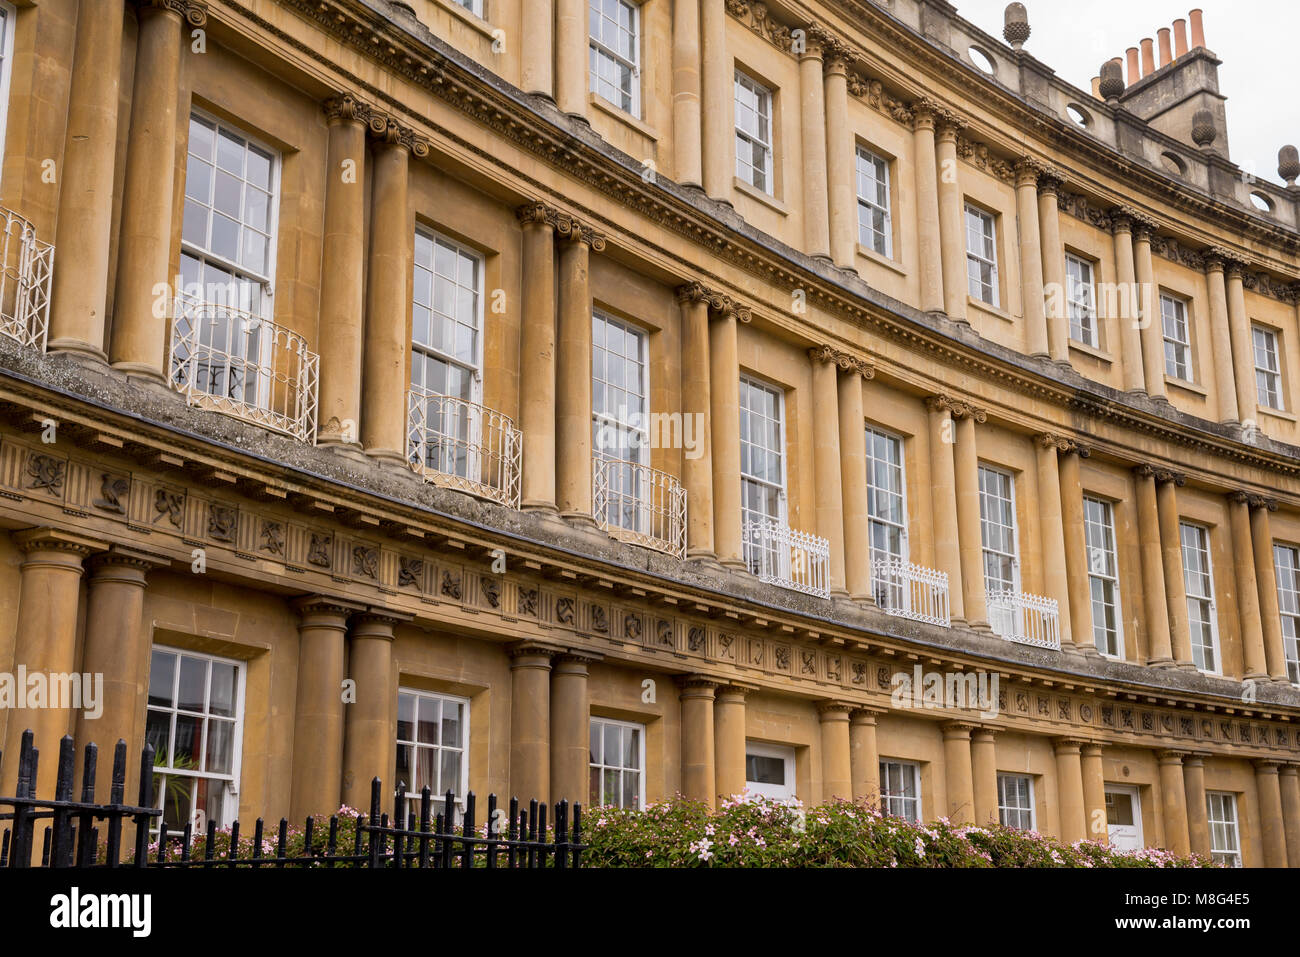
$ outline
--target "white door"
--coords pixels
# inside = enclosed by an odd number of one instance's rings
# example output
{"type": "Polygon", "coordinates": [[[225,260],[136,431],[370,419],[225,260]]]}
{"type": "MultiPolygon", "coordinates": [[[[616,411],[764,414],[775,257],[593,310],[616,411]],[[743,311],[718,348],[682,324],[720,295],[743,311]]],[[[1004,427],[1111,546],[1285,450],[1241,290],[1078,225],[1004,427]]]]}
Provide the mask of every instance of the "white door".
{"type": "Polygon", "coordinates": [[[1137,850],[1143,847],[1141,810],[1138,789],[1134,787],[1114,785],[1106,785],[1105,798],[1108,827],[1108,839],[1113,846],[1121,850],[1137,850]]]}
{"type": "Polygon", "coordinates": [[[750,794],[763,796],[774,800],[791,801],[795,799],[795,753],[793,748],[748,741],[746,749],[746,786],[750,794]]]}

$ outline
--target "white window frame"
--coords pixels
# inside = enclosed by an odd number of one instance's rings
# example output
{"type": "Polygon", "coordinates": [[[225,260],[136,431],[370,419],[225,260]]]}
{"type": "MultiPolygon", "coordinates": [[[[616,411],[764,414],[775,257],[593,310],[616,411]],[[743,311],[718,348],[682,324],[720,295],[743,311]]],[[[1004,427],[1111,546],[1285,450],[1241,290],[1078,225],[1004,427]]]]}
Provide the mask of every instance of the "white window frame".
{"type": "Polygon", "coordinates": [[[1069,317],[1070,339],[1095,348],[1100,348],[1099,324],[1097,318],[1095,287],[1095,262],[1071,253],[1066,253],[1066,288],[1065,292],[1069,317]]]}
{"type": "Polygon", "coordinates": [[[1279,336],[1276,330],[1253,323],[1251,329],[1253,363],[1255,371],[1258,403],[1261,407],[1279,411],[1285,410],[1279,336]],[[1268,364],[1261,366],[1261,337],[1264,341],[1263,357],[1268,364]]]}
{"type": "MultiPolygon", "coordinates": [[[[445,750],[459,751],[461,755],[459,780],[453,789],[456,808],[463,809],[468,790],[471,738],[470,699],[464,697],[416,688],[399,686],[398,695],[408,695],[417,698],[416,721],[414,727],[413,740],[397,737],[396,732],[393,740],[394,756],[398,747],[406,746],[411,748],[410,775],[414,779],[420,750],[432,751],[439,757],[436,765],[439,787],[433,790],[432,801],[436,808],[445,800],[446,785],[442,780],[441,753],[445,750]],[[441,742],[441,719],[439,723],[439,741],[436,745],[418,742],[419,700],[436,700],[440,702],[451,702],[461,705],[461,743],[459,747],[449,747],[441,742]]],[[[420,789],[411,790],[415,784],[413,780],[408,782],[407,799],[418,802],[421,798],[420,789]]]]}
{"type": "MultiPolygon", "coordinates": [[[[594,398],[595,386],[598,381],[607,388],[609,382],[597,375],[595,358],[598,350],[606,355],[604,369],[607,374],[609,350],[605,344],[597,344],[593,329],[593,357],[592,366],[593,388],[592,419],[594,430],[606,427],[628,432],[635,431],[641,435],[635,448],[629,450],[628,460],[641,465],[649,465],[650,447],[649,411],[650,403],[649,331],[599,308],[593,310],[593,324],[602,323],[607,327],[612,326],[618,327],[624,336],[634,336],[638,342],[638,361],[643,372],[642,381],[643,394],[634,396],[640,400],[640,408],[633,410],[629,409],[622,412],[641,416],[640,426],[635,426],[627,420],[631,417],[619,412],[613,414],[597,411],[594,398]]],[[[634,394],[624,385],[618,387],[631,398],[634,394]]],[[[599,455],[604,453],[593,441],[593,447],[599,455]]],[[[627,357],[620,354],[620,360],[627,357]]]]}
{"type": "MultiPolygon", "coordinates": [[[[739,404],[741,457],[741,509],[742,533],[750,522],[775,522],[785,526],[788,521],[788,504],[787,495],[788,467],[785,401],[785,391],[780,387],[750,376],[741,374],[740,378],[741,400],[739,404]],[[748,389],[754,389],[774,396],[774,420],[777,425],[777,447],[774,451],[754,441],[752,423],[748,440],[744,426],[746,414],[752,419],[760,414],[745,407],[745,396],[748,389]],[[779,456],[780,466],[779,485],[745,471],[743,449],[747,446],[761,449],[766,455],[770,450],[779,456]],[[776,515],[748,508],[746,492],[750,485],[776,491],[776,515]]],[[[751,570],[755,571],[760,560],[751,548],[761,548],[761,544],[751,542],[749,535],[744,535],[746,560],[751,570]]],[[[779,553],[770,557],[771,567],[780,567],[785,550],[778,548],[779,553]]]]}
{"type": "Polygon", "coordinates": [[[1006,586],[991,587],[988,571],[988,558],[1010,559],[1012,571],[1010,590],[1017,594],[1021,592],[1018,519],[1016,499],[1015,475],[1007,470],[982,462],[979,465],[980,480],[979,485],[981,508],[981,548],[982,570],[986,592],[1001,590],[1006,586]],[[1012,552],[1003,552],[988,546],[989,517],[991,510],[985,507],[985,498],[994,498],[985,490],[984,473],[1006,478],[1008,494],[1004,499],[1000,494],[995,501],[1008,503],[1011,521],[1010,529],[1012,546],[1012,552]]]}
{"type": "Polygon", "coordinates": [[[746,770],[746,787],[749,795],[766,797],[772,800],[794,802],[797,798],[795,747],[770,744],[747,739],[745,747],[746,765],[750,756],[779,759],[784,762],[784,776],[787,783],[782,786],[760,783],[749,780],[748,770],[746,770]]]}
{"type": "Polygon", "coordinates": [[[1230,792],[1206,791],[1207,816],[1210,833],[1211,856],[1217,863],[1225,863],[1233,867],[1242,867],[1242,855],[1240,835],[1240,821],[1237,794],[1230,792]]]}
{"type": "MultiPolygon", "coordinates": [[[[637,796],[637,809],[644,809],[646,805],[646,725],[638,723],[623,721],[592,714],[589,720],[589,737],[598,725],[602,727],[601,736],[602,749],[599,761],[593,760],[594,754],[589,754],[589,776],[591,771],[599,771],[601,795],[588,794],[589,807],[610,806],[622,807],[623,776],[630,771],[635,771],[638,777],[637,796]],[[637,766],[634,770],[622,766],[616,767],[603,764],[604,728],[616,728],[622,730],[638,732],[637,757],[637,766]],[[620,786],[616,802],[602,801],[604,786],[604,774],[606,770],[618,772],[620,786]]],[[[570,797],[570,804],[574,803],[570,797]]]]}
{"type": "Polygon", "coordinates": [[[1191,335],[1188,304],[1187,300],[1169,293],[1160,292],[1161,329],[1164,346],[1164,369],[1167,376],[1181,381],[1194,382],[1192,362],[1191,335]],[[1177,334],[1181,329],[1181,339],[1177,334]]]}
{"type": "Polygon", "coordinates": [[[483,0],[449,0],[454,4],[481,19],[484,18],[483,0]]]}
{"type": "Polygon", "coordinates": [[[767,166],[761,170],[765,176],[765,182],[762,186],[755,182],[754,171],[758,169],[752,162],[742,162],[740,148],[736,149],[736,176],[750,186],[770,196],[775,196],[775,154],[774,150],[775,128],[774,104],[775,98],[773,90],[737,67],[734,72],[733,96],[734,134],[737,140],[757,147],[767,166]],[[744,129],[741,125],[741,105],[738,87],[743,87],[756,97],[758,109],[753,112],[767,120],[768,140],[763,140],[758,132],[744,129]],[[765,106],[766,114],[762,113],[765,106]]]}
{"type": "Polygon", "coordinates": [[[873,562],[878,559],[896,559],[905,562],[909,560],[910,548],[908,526],[909,520],[906,472],[906,445],[903,436],[872,425],[866,425],[865,431],[868,499],[869,542],[872,552],[870,557],[873,562]],[[876,536],[872,530],[879,526],[898,530],[900,549],[898,554],[877,552],[875,545],[876,536]],[[875,504],[880,495],[896,495],[899,500],[901,515],[899,522],[894,522],[877,514],[875,504]],[[876,469],[878,465],[897,473],[899,487],[896,493],[892,490],[882,490],[875,483],[876,469]],[[897,462],[876,457],[873,451],[873,438],[884,439],[887,447],[898,449],[897,462]]]}
{"type": "Polygon", "coordinates": [[[892,236],[892,205],[890,161],[858,143],[856,150],[855,177],[858,207],[858,241],[864,247],[889,259],[893,259],[892,236]],[[885,202],[883,207],[874,196],[868,196],[863,190],[864,182],[869,182],[878,192],[882,190],[885,202]],[[879,211],[883,218],[882,231],[877,245],[877,236],[871,214],[879,211]],[[862,241],[864,229],[871,239],[870,243],[862,241]],[[883,172],[883,178],[876,175],[877,163],[883,172]],[[869,177],[865,170],[871,171],[869,177]]]}
{"type": "Polygon", "coordinates": [[[883,813],[918,822],[923,822],[923,806],[920,765],[916,762],[882,757],[879,761],[880,797],[880,806],[883,813]],[[896,771],[901,785],[904,774],[910,776],[914,797],[910,797],[901,792],[894,791],[891,786],[896,771]],[[907,814],[906,810],[914,804],[914,816],[907,814]],[[901,812],[895,808],[902,808],[901,812]]]}
{"type": "Polygon", "coordinates": [[[1093,640],[1100,654],[1107,658],[1124,659],[1124,637],[1117,543],[1113,502],[1095,496],[1084,495],[1085,543],[1088,559],[1089,589],[1089,605],[1093,623],[1093,640]],[[1105,592],[1108,585],[1111,593],[1111,602],[1101,601],[1102,606],[1111,605],[1115,624],[1114,633],[1114,651],[1098,643],[1102,638],[1098,629],[1105,630],[1104,620],[1099,622],[1097,614],[1097,587],[1105,592]],[[1090,506],[1095,506],[1101,511],[1103,522],[1093,522],[1090,516],[1090,506]],[[1094,538],[1094,528],[1102,535],[1103,540],[1097,543],[1094,538]]]}
{"type": "MultiPolygon", "coordinates": [[[[1121,794],[1130,798],[1130,806],[1133,816],[1133,825],[1119,825],[1109,824],[1109,814],[1107,820],[1107,831],[1108,839],[1111,843],[1122,847],[1126,841],[1131,841],[1133,845],[1131,849],[1136,850],[1144,847],[1144,839],[1140,790],[1136,785],[1104,784],[1104,795],[1121,794]],[[1130,834],[1115,834],[1117,829],[1129,830],[1130,834]]],[[[1107,808],[1113,802],[1105,801],[1107,808]]]]}
{"type": "Polygon", "coordinates": [[[0,158],[4,157],[4,150],[6,142],[13,55],[14,51],[14,36],[16,25],[16,9],[12,4],[0,0],[0,158]]]}
{"type": "Polygon", "coordinates": [[[967,201],[963,221],[965,233],[968,270],[968,296],[994,308],[1000,308],[998,257],[997,219],[994,214],[967,201]],[[991,249],[991,257],[984,248],[972,249],[972,237],[971,220],[972,216],[981,223],[980,240],[991,249]],[[978,280],[970,274],[972,267],[979,269],[987,266],[990,270],[989,283],[990,289],[989,298],[985,297],[983,289],[985,284],[982,274],[978,280]],[[977,281],[979,285],[978,293],[973,286],[977,281]]]}
{"type": "Polygon", "coordinates": [[[1284,657],[1289,678],[1292,684],[1300,685],[1300,546],[1275,542],[1273,546],[1277,596],[1284,641],[1284,657]],[[1284,555],[1288,558],[1285,565],[1281,560],[1284,555]]]}
{"type": "MultiPolygon", "coordinates": [[[[1198,670],[1210,674],[1221,674],[1222,664],[1211,550],[1210,531],[1208,527],[1194,522],[1180,521],[1179,526],[1181,558],[1184,570],[1184,581],[1189,623],[1194,620],[1192,614],[1194,604],[1200,604],[1208,618],[1211,640],[1209,652],[1213,659],[1210,667],[1203,667],[1203,663],[1197,663],[1198,670]],[[1193,570],[1189,560],[1189,545],[1185,534],[1190,531],[1194,533],[1197,542],[1192,546],[1204,558],[1204,591],[1192,589],[1193,570]]],[[[1194,663],[1199,649],[1204,660],[1205,646],[1197,642],[1197,635],[1193,634],[1191,643],[1194,663]]]]}
{"type": "Polygon", "coordinates": [[[1036,803],[1033,777],[1031,775],[999,772],[997,776],[999,822],[1005,826],[1028,831],[1036,831],[1036,803]],[[1026,785],[1024,795],[1027,805],[1011,804],[1009,799],[1013,797],[1018,801],[1021,796],[1018,785],[1022,782],[1026,785]],[[1008,819],[1013,815],[1028,817],[1024,823],[1010,823],[1008,819]],[[1017,783],[1017,792],[1014,796],[1009,793],[1007,784],[1013,781],[1017,783]]]}
{"type": "Polygon", "coordinates": [[[629,59],[607,46],[591,33],[590,22],[592,14],[604,18],[601,0],[588,0],[588,27],[589,91],[619,110],[637,119],[641,119],[642,107],[641,84],[641,11],[639,3],[628,0],[613,0],[619,7],[630,11],[630,35],[632,39],[633,58],[629,59]],[[603,94],[596,66],[602,60],[611,62],[619,68],[628,70],[630,74],[630,109],[603,94]]]}

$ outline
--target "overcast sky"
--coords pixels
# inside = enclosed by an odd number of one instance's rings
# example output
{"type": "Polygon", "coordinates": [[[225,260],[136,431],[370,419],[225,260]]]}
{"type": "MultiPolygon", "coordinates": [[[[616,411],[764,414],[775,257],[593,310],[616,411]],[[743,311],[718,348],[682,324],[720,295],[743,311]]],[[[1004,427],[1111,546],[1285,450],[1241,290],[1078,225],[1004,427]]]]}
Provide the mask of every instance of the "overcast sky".
{"type": "MultiPolygon", "coordinates": [[[[1227,97],[1229,147],[1232,160],[1257,176],[1277,182],[1277,152],[1282,145],[1300,140],[1300,98],[1292,95],[1297,66],[1296,39],[1300,6],[1293,0],[1143,0],[1024,0],[1033,32],[1024,49],[1054,69],[1060,77],[1087,91],[1105,59],[1121,56],[1144,37],[1156,38],[1156,32],[1199,6],[1204,12],[1206,46],[1223,62],[1219,70],[1220,92],[1227,97]]],[[[1006,0],[953,0],[960,15],[1000,39],[1006,0]]]]}

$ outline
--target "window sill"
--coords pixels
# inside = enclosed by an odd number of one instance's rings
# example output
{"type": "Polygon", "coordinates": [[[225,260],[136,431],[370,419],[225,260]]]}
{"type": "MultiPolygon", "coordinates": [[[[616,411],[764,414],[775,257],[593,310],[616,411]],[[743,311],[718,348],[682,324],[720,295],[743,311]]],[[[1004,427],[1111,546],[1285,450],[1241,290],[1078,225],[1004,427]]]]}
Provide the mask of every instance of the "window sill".
{"type": "Polygon", "coordinates": [[[1257,404],[1257,409],[1258,413],[1289,422],[1293,423],[1297,422],[1297,416],[1293,413],[1257,404]]]}
{"type": "Polygon", "coordinates": [[[436,0],[438,6],[449,13],[463,21],[464,23],[480,33],[488,40],[495,40],[494,29],[489,23],[458,4],[447,0],[436,0]]]}
{"type": "Polygon", "coordinates": [[[594,92],[588,92],[588,104],[627,126],[651,140],[657,142],[659,136],[655,130],[631,114],[619,108],[594,92]]]}
{"type": "Polygon", "coordinates": [[[857,255],[875,264],[892,271],[902,276],[907,276],[908,272],[903,266],[894,260],[858,243],[856,247],[857,255]]]}
{"type": "Polygon", "coordinates": [[[769,207],[784,217],[788,214],[788,210],[784,203],[772,195],[764,192],[751,185],[738,177],[733,177],[733,184],[735,189],[749,197],[769,207]]]}
{"type": "Polygon", "coordinates": [[[1112,364],[1115,358],[1109,353],[1099,348],[1090,345],[1081,341],[1071,339],[1068,343],[1069,349],[1089,356],[1101,362],[1108,364],[1112,364]]]}
{"type": "Polygon", "coordinates": [[[1165,382],[1167,386],[1174,387],[1193,394],[1201,398],[1208,398],[1208,390],[1205,388],[1195,383],[1170,376],[1166,373],[1165,378],[1165,382]]]}
{"type": "Polygon", "coordinates": [[[1014,319],[1010,314],[1004,311],[999,307],[990,304],[982,300],[974,298],[968,294],[968,307],[1002,320],[1008,323],[1013,323],[1014,319]]]}

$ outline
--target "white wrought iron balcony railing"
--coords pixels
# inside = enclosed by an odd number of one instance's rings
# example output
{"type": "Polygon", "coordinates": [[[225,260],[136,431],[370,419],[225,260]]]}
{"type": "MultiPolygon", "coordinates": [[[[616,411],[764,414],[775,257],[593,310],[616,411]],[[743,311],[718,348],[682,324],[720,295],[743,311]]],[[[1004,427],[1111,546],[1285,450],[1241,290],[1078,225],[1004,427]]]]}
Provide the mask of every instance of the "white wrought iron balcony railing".
{"type": "Polygon", "coordinates": [[[686,553],[686,525],[687,493],[675,477],[645,465],[607,457],[598,453],[593,456],[593,514],[599,526],[615,538],[684,558],[686,553]]]}
{"type": "Polygon", "coordinates": [[[744,529],[744,557],[751,570],[764,582],[818,597],[829,598],[829,544],[826,539],[801,531],[792,529],[786,524],[773,520],[748,522],[744,529]]]}
{"type": "Polygon", "coordinates": [[[35,229],[26,219],[7,209],[0,208],[2,268],[0,272],[0,332],[22,344],[44,351],[47,335],[54,246],[37,239],[35,229]]]}
{"type": "Polygon", "coordinates": [[[478,404],[453,396],[413,389],[408,392],[407,456],[412,468],[427,481],[457,489],[514,508],[520,507],[522,436],[510,417],[478,404]]]}
{"type": "Polygon", "coordinates": [[[259,315],[224,304],[181,296],[176,299],[170,344],[169,381],[194,406],[215,410],[289,435],[309,444],[314,441],[318,398],[318,355],[308,349],[305,338],[259,315]]]}
{"type": "Polygon", "coordinates": [[[1060,651],[1059,612],[1057,600],[1010,590],[991,591],[986,598],[991,628],[999,636],[1013,642],[1060,651]]]}
{"type": "Polygon", "coordinates": [[[889,614],[908,619],[950,628],[949,580],[947,573],[931,569],[898,559],[877,559],[873,565],[873,591],[875,600],[880,608],[889,614]]]}

